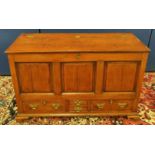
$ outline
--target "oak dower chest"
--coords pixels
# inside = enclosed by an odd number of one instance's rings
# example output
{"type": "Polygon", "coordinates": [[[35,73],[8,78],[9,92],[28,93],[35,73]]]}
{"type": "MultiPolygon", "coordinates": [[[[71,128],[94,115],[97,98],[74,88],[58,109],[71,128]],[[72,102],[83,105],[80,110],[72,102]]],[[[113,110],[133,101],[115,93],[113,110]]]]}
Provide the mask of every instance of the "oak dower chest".
{"type": "Polygon", "coordinates": [[[41,33],[43,34],[21,34],[16,40],[6,51],[9,60],[12,78],[14,86],[18,111],[17,119],[23,119],[28,117],[53,116],[120,116],[137,117],[137,105],[147,61],[149,50],[137,37],[130,33],[102,33],[98,34],[94,33],[90,34],[82,33],[71,33],[67,34],[63,33],[55,34],[41,33]]]}

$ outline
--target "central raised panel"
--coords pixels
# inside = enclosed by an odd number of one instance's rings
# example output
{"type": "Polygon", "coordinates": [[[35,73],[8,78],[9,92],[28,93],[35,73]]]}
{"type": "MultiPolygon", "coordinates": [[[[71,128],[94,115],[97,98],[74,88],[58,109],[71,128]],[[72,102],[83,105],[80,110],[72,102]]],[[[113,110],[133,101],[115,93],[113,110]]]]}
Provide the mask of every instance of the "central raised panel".
{"type": "Polygon", "coordinates": [[[63,79],[62,80],[62,84],[63,92],[94,92],[95,78],[95,63],[93,62],[67,62],[62,64],[62,75],[63,79]]]}

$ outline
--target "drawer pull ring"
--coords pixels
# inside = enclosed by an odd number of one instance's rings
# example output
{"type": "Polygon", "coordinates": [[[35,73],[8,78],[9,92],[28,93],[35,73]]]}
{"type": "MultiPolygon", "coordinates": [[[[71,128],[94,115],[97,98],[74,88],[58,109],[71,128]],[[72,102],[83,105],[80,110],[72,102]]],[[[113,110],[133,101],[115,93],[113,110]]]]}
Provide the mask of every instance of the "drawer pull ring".
{"type": "Polygon", "coordinates": [[[122,109],[126,108],[127,104],[128,103],[118,103],[119,107],[122,109]]]}
{"type": "Polygon", "coordinates": [[[111,98],[110,103],[111,104],[113,104],[113,100],[111,98]]]}
{"type": "Polygon", "coordinates": [[[60,104],[58,103],[53,103],[52,106],[55,110],[58,110],[60,106],[60,104]]]}
{"type": "Polygon", "coordinates": [[[103,109],[104,107],[104,103],[99,103],[97,104],[96,105],[98,109],[103,109]]]}
{"type": "Polygon", "coordinates": [[[29,106],[32,110],[36,110],[38,106],[37,104],[29,104],[29,106]]]}

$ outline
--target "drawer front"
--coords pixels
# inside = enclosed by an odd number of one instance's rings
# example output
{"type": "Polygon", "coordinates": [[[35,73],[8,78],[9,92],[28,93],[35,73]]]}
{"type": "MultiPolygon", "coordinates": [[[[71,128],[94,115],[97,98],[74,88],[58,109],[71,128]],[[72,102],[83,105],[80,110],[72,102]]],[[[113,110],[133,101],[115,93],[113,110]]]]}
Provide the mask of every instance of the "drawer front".
{"type": "Polygon", "coordinates": [[[72,100],[70,101],[69,102],[69,112],[78,113],[88,112],[89,110],[89,106],[88,101],[82,100],[72,100]]]}
{"type": "Polygon", "coordinates": [[[42,100],[44,101],[38,100],[31,101],[33,100],[29,101],[23,101],[23,105],[24,113],[58,113],[65,112],[65,102],[61,100],[51,100],[53,101],[49,100],[50,101],[46,100],[42,100]]]}
{"type": "Polygon", "coordinates": [[[131,111],[132,109],[132,105],[134,101],[132,100],[110,100],[111,108],[112,111],[131,111]]]}
{"type": "Polygon", "coordinates": [[[94,112],[108,112],[110,109],[110,104],[108,100],[94,100],[96,101],[91,101],[91,111],[94,112]]]}
{"type": "Polygon", "coordinates": [[[134,100],[93,100],[89,101],[85,100],[67,100],[51,99],[43,100],[39,99],[27,100],[22,100],[23,112],[29,114],[35,113],[33,114],[46,113],[50,114],[55,113],[98,113],[122,112],[130,112],[132,111],[132,107],[134,103],[134,100]]]}

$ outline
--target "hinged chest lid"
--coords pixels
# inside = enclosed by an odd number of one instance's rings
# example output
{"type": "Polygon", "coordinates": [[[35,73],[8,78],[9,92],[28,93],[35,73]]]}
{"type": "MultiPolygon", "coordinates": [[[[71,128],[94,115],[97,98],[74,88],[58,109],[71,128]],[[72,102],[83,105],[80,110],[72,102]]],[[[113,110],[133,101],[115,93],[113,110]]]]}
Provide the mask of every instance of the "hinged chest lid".
{"type": "Polygon", "coordinates": [[[131,33],[39,33],[30,33],[28,34],[21,34],[15,41],[6,51],[6,53],[24,53],[43,52],[148,52],[149,48],[142,43],[136,36],[131,33]]]}

